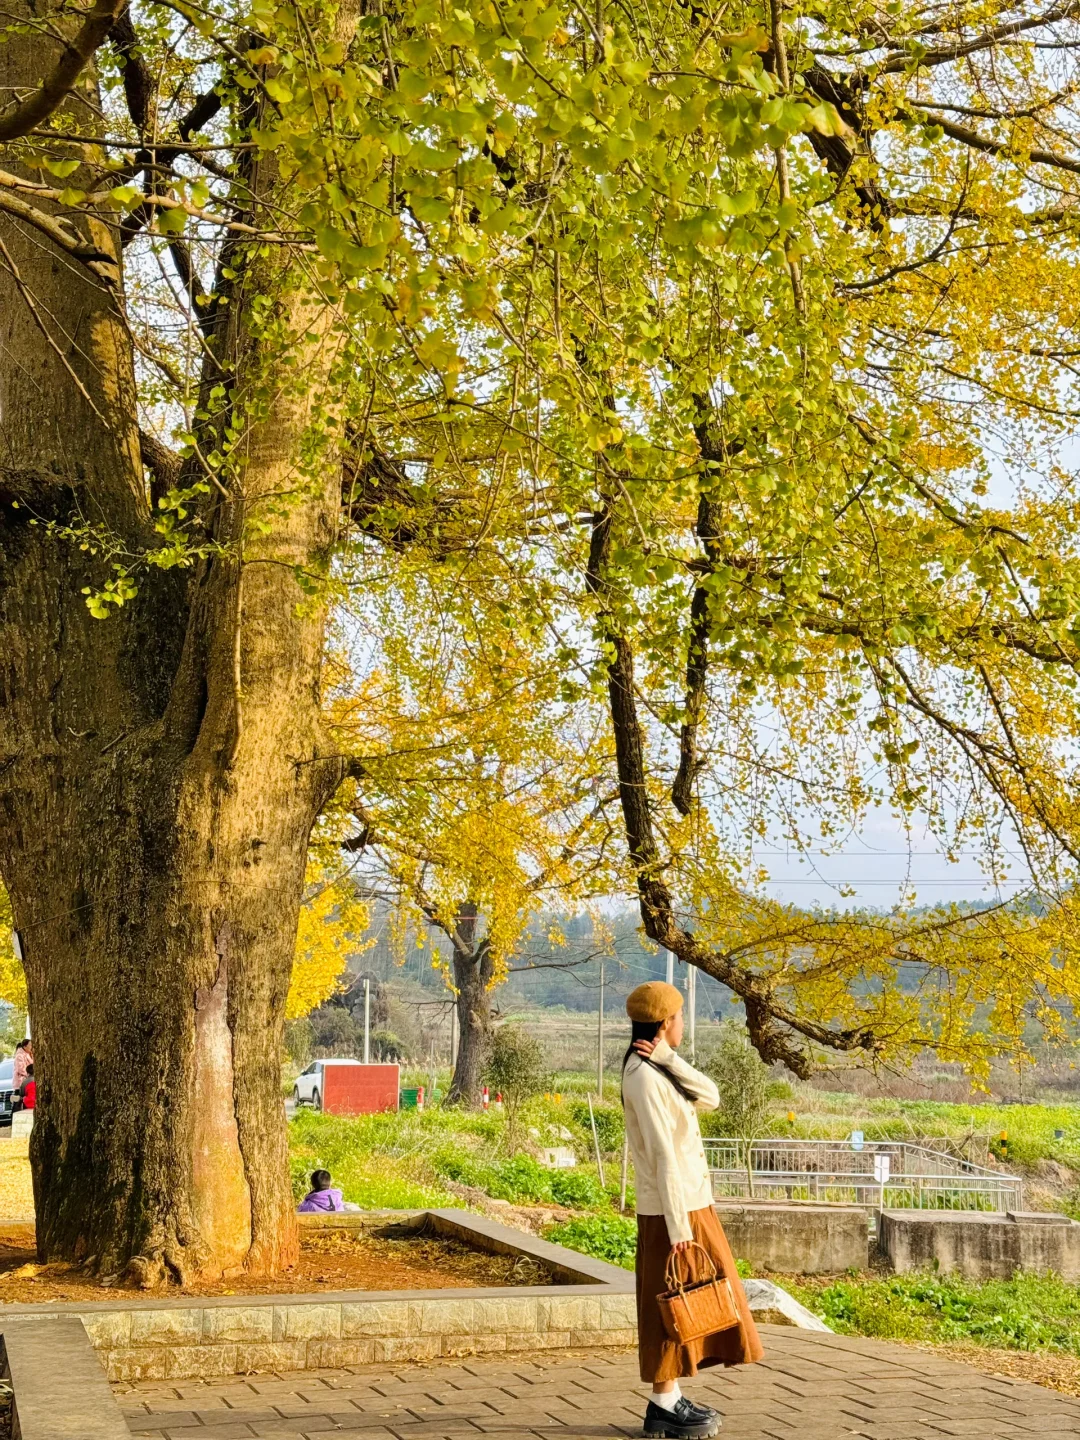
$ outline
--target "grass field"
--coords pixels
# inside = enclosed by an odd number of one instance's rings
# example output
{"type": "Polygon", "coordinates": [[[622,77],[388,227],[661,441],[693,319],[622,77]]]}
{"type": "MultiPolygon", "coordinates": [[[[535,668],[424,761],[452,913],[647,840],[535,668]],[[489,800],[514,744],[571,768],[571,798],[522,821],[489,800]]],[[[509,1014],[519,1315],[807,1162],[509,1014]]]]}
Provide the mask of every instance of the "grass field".
{"type": "MultiPolygon", "coordinates": [[[[451,1203],[449,1184],[468,1187],[513,1203],[554,1203],[611,1213],[610,1198],[618,1183],[618,1158],[623,1129],[616,1081],[606,1084],[603,1105],[595,1106],[606,1186],[599,1186],[585,1094],[595,1087],[595,1076],[567,1073],[553,1079],[564,1088],[530,1102],[524,1120],[526,1152],[542,1144],[572,1145],[580,1163],[573,1172],[546,1172],[526,1155],[508,1155],[503,1117],[495,1108],[483,1115],[435,1107],[345,1121],[303,1110],[290,1125],[295,1185],[299,1186],[315,1166],[330,1169],[350,1200],[359,1205],[390,1208],[451,1203]]],[[[764,1134],[841,1141],[857,1128],[869,1139],[888,1139],[930,1144],[978,1163],[1013,1170],[1048,1186],[1042,1194],[1032,1187],[1032,1204],[1080,1215],[1080,1193],[1069,1171],[1080,1171],[1080,1104],[972,1105],[940,1102],[879,1099],[822,1091],[799,1084],[778,1096],[764,1134]],[[1065,1168],[1048,1177],[1046,1161],[1065,1168]]],[[[716,1117],[701,1116],[704,1134],[721,1134],[716,1117]]],[[[407,1081],[418,1084],[422,1076],[409,1074],[407,1081]]]]}
{"type": "MultiPolygon", "coordinates": [[[[798,1082],[780,1086],[766,1133],[810,1139],[845,1139],[853,1129],[862,1129],[867,1139],[947,1142],[974,1162],[1004,1158],[1017,1167],[1032,1167],[1042,1160],[1050,1160],[1080,1170],[1080,1103],[1039,1103],[1003,1105],[991,1103],[956,1103],[924,1099],[890,1099],[823,1090],[798,1082]],[[999,1135],[1003,1129],[1008,1133],[1004,1157],[999,1135]]],[[[561,1071],[552,1075],[552,1088],[569,1101],[597,1091],[595,1071],[561,1071]]],[[[609,1063],[603,1096],[607,1105],[619,1106],[618,1067],[609,1063]]],[[[426,1073],[409,1071],[402,1084],[428,1083],[426,1073]]],[[[702,1115],[702,1131],[715,1133],[715,1122],[702,1115]]],[[[438,1071],[438,1083],[444,1091],[449,1079],[449,1071],[438,1071]]]]}
{"type": "MultiPolygon", "coordinates": [[[[448,1185],[467,1188],[510,1203],[559,1205],[570,1209],[611,1213],[618,1196],[619,1176],[617,1164],[601,1184],[596,1166],[587,1159],[593,1149],[586,1104],[570,1095],[560,1100],[538,1099],[527,1107],[524,1117],[525,1134],[532,1145],[550,1144],[573,1148],[581,1163],[569,1170],[543,1168],[530,1153],[508,1153],[503,1116],[494,1110],[485,1115],[437,1108],[347,1119],[302,1110],[290,1123],[290,1158],[295,1193],[303,1195],[311,1169],[328,1168],[347,1200],[366,1208],[401,1208],[462,1203],[448,1185]]],[[[602,1148],[609,1153],[618,1149],[622,1139],[622,1112],[607,1104],[595,1108],[602,1148]]]]}

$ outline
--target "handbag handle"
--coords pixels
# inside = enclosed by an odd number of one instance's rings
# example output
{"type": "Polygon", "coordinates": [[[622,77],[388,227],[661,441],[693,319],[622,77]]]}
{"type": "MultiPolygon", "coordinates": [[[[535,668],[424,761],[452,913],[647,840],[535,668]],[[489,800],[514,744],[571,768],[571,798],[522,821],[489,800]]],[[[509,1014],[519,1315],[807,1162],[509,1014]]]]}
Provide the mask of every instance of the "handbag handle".
{"type": "MultiPolygon", "coordinates": [[[[683,1291],[690,1278],[689,1262],[687,1259],[687,1275],[686,1280],[682,1279],[679,1273],[679,1260],[681,1253],[672,1248],[669,1254],[665,1269],[665,1283],[669,1290],[683,1291]]],[[[716,1280],[718,1273],[716,1265],[712,1257],[706,1249],[697,1242],[690,1242],[688,1249],[699,1250],[705,1258],[712,1272],[706,1279],[716,1280]]]]}

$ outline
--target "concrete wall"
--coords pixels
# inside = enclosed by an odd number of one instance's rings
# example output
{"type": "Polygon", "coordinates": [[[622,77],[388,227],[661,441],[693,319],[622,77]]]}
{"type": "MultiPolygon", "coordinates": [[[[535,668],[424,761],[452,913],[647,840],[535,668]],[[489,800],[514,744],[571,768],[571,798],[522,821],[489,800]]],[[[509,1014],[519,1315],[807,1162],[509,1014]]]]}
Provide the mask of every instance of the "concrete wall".
{"type": "Polygon", "coordinates": [[[1001,1213],[902,1210],[882,1212],[879,1228],[879,1245],[895,1272],[926,1269],[936,1264],[944,1272],[955,1272],[971,1279],[1009,1278],[1018,1270],[1037,1272],[1053,1271],[1068,1281],[1080,1280],[1080,1225],[1061,1215],[1044,1213],[1001,1213]]]}
{"type": "Polygon", "coordinates": [[[852,1268],[865,1269],[868,1263],[869,1232],[866,1212],[862,1208],[826,1204],[719,1199],[715,1207],[736,1258],[749,1261],[756,1270],[798,1274],[837,1273],[852,1268]]]}

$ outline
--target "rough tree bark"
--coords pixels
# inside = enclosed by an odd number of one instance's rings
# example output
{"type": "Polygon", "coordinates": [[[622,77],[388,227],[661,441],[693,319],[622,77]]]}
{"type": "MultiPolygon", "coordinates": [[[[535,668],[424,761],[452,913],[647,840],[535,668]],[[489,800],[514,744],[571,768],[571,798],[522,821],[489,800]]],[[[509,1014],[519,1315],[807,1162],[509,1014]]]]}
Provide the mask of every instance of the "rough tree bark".
{"type": "MultiPolygon", "coordinates": [[[[39,1085],[32,1148],[39,1256],[90,1261],[103,1276],[125,1272],[147,1286],[166,1278],[272,1271],[293,1262],[297,1247],[279,1083],[280,1042],[310,828],[342,777],[342,764],[324,740],[318,711],[324,611],[300,598],[293,566],[317,567],[335,533],[341,486],[330,463],[324,485],[295,470],[314,401],[330,388],[336,344],[326,306],[286,277],[284,258],[230,257],[237,279],[208,363],[240,393],[268,397],[247,415],[247,444],[223,496],[215,490],[205,526],[222,548],[190,571],[147,571],[136,596],[107,621],[91,618],[82,588],[99,586],[109,571],[56,527],[90,524],[136,554],[154,542],[138,435],[132,348],[122,312],[116,230],[91,220],[96,266],[74,263],[8,214],[0,219],[0,869],[24,943],[39,1085]],[[250,327],[248,300],[267,296],[301,363],[278,375],[250,327]]],[[[0,95],[31,90],[46,68],[41,34],[0,45],[0,95]]],[[[97,99],[90,67],[79,79],[84,99],[97,99]]],[[[276,183],[269,173],[251,177],[255,194],[276,183]]]]}
{"type": "Polygon", "coordinates": [[[458,1025],[458,1049],[455,1067],[447,1097],[447,1103],[478,1107],[481,1103],[482,1075],[490,1052],[491,1038],[491,983],[493,972],[492,956],[486,939],[477,940],[478,912],[475,904],[467,903],[461,907],[457,920],[453,959],[458,1025]]]}

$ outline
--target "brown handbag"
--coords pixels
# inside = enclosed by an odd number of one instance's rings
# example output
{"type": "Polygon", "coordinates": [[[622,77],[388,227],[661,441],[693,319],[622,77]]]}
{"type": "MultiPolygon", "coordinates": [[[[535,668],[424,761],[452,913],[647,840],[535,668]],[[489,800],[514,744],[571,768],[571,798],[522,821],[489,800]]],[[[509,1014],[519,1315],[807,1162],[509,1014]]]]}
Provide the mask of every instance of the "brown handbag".
{"type": "Polygon", "coordinates": [[[719,1275],[711,1256],[701,1245],[693,1241],[690,1248],[700,1250],[711,1270],[711,1278],[691,1283],[689,1259],[686,1264],[687,1278],[683,1279],[679,1272],[679,1253],[673,1249],[669,1254],[665,1274],[667,1289],[656,1298],[666,1330],[672,1341],[683,1344],[739,1325],[740,1319],[733,1290],[727,1277],[719,1275]]]}

